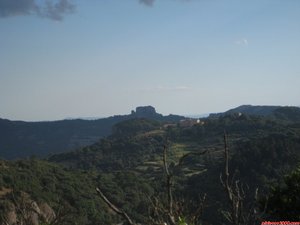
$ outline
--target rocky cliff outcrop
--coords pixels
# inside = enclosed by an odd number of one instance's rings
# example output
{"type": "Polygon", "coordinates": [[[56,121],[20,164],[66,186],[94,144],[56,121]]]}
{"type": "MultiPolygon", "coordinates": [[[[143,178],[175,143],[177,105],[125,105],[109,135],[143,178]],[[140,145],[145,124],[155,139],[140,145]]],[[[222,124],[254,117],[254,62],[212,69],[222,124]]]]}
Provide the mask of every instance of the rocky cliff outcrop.
{"type": "Polygon", "coordinates": [[[39,225],[43,223],[51,223],[56,219],[56,215],[54,211],[46,202],[38,203],[31,198],[30,195],[24,192],[17,193],[17,194],[13,193],[13,190],[9,189],[2,188],[0,191],[0,205],[1,203],[0,214],[2,215],[0,218],[0,225],[39,225]]]}

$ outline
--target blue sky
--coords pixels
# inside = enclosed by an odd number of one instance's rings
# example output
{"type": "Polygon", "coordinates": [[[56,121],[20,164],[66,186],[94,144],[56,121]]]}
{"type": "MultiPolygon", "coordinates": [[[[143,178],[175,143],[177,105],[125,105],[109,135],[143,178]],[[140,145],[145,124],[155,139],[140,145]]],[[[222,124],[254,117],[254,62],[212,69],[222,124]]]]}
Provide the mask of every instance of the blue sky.
{"type": "Polygon", "coordinates": [[[52,0],[52,5],[46,6],[44,0],[0,0],[0,117],[15,120],[25,120],[30,121],[62,119],[68,117],[99,117],[128,113],[138,105],[152,105],[162,114],[198,114],[223,111],[243,104],[266,105],[300,105],[300,0],[162,0],[148,1],[148,5],[138,0],[52,0]]]}

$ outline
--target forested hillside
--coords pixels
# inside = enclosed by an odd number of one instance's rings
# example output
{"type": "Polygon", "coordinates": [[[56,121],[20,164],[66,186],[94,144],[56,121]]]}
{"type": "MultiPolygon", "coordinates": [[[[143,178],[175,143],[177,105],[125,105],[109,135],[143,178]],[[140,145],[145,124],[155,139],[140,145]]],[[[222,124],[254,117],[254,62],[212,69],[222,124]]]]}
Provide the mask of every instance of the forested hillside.
{"type": "Polygon", "coordinates": [[[295,122],[298,121],[299,123],[300,119],[299,117],[300,113],[300,109],[299,107],[287,106],[263,106],[245,105],[241,105],[241,106],[234,108],[222,113],[214,113],[210,114],[210,117],[215,117],[234,114],[241,113],[249,115],[259,116],[272,117],[275,119],[280,119],[289,120],[289,119],[295,122]]]}
{"type": "Polygon", "coordinates": [[[112,126],[119,122],[130,119],[143,117],[144,118],[155,119],[161,121],[179,121],[185,117],[173,115],[165,116],[155,112],[155,108],[149,106],[137,107],[136,111],[132,111],[131,114],[114,116],[106,118],[93,120],[75,119],[57,121],[39,122],[33,122],[13,121],[0,119],[0,158],[9,159],[18,159],[33,156],[44,157],[52,154],[74,150],[94,143],[103,137],[105,137],[111,134],[112,126]]]}
{"type": "Polygon", "coordinates": [[[188,119],[178,122],[164,122],[150,119],[140,118],[124,121],[113,126],[113,134],[89,146],[70,152],[54,155],[43,161],[35,158],[16,161],[2,161],[0,168],[0,193],[2,222],[12,217],[20,221],[26,219],[25,210],[32,213],[40,225],[43,220],[49,224],[56,219],[58,224],[116,224],[124,221],[122,216],[117,216],[96,191],[97,187],[120,209],[125,211],[135,222],[143,224],[155,224],[154,221],[168,221],[168,189],[172,194],[174,203],[172,212],[177,222],[184,221],[189,224],[236,224],[229,220],[232,209],[224,181],[226,174],[224,153],[228,150],[228,178],[233,195],[239,193],[241,224],[256,224],[264,220],[295,220],[300,219],[291,210],[299,210],[299,189],[295,188],[299,183],[297,166],[300,160],[300,126],[297,111],[280,111],[281,118],[257,116],[237,113],[199,120],[188,119]],[[26,202],[34,202],[41,214],[36,213],[26,202]],[[52,216],[47,219],[42,212],[46,207],[52,216]],[[168,176],[172,180],[171,185],[167,185],[168,176]],[[169,169],[167,174],[165,165],[169,169]]]}

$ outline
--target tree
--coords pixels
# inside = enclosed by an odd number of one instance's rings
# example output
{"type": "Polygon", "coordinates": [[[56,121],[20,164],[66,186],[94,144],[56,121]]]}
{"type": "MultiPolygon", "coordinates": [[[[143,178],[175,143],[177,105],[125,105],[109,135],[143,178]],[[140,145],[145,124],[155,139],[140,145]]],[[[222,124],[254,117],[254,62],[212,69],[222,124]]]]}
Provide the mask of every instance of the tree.
{"type": "MultiPolygon", "coordinates": [[[[161,225],[161,224],[168,225],[187,225],[185,217],[180,214],[184,211],[178,207],[184,208],[184,206],[180,201],[174,201],[173,195],[174,175],[174,171],[180,168],[183,164],[185,159],[191,155],[204,155],[208,150],[196,153],[188,153],[182,156],[179,160],[177,164],[170,166],[167,161],[167,156],[168,146],[164,144],[163,153],[163,170],[165,174],[166,182],[166,186],[165,193],[167,201],[153,197],[150,201],[152,205],[152,209],[154,216],[149,218],[152,224],[161,225]]],[[[128,225],[137,225],[131,217],[123,210],[118,207],[109,200],[99,187],[97,187],[96,190],[101,199],[106,203],[109,208],[119,215],[125,220],[128,225]]],[[[190,221],[195,225],[198,221],[201,214],[202,214],[205,197],[205,194],[200,205],[199,204],[195,211],[191,213],[191,217],[190,221]]],[[[184,216],[188,218],[188,214],[184,216]]]]}
{"type": "Polygon", "coordinates": [[[267,203],[266,211],[270,218],[268,219],[273,219],[285,221],[285,220],[294,221],[300,221],[300,213],[299,215],[300,209],[300,165],[299,167],[287,175],[285,176],[283,184],[279,184],[271,187],[271,192],[268,198],[262,199],[262,206],[267,203]]]}
{"type": "Polygon", "coordinates": [[[224,171],[224,179],[221,172],[220,179],[221,183],[225,190],[229,204],[229,210],[222,211],[224,216],[231,224],[236,225],[242,225],[257,224],[258,217],[257,212],[255,208],[255,204],[257,197],[258,190],[257,188],[254,197],[254,201],[249,203],[248,205],[245,205],[245,200],[248,194],[245,192],[243,184],[239,180],[235,178],[234,173],[230,179],[229,166],[229,158],[228,139],[226,131],[224,131],[224,171]]]}

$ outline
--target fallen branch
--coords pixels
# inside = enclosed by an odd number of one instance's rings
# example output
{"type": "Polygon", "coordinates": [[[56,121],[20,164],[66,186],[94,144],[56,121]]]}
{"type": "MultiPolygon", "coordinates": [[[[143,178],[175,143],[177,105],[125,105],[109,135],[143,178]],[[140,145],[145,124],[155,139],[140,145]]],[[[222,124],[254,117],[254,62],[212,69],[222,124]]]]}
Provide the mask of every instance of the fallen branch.
{"type": "Polygon", "coordinates": [[[108,200],[108,199],[103,193],[100,189],[101,188],[96,188],[97,193],[98,193],[101,198],[108,206],[108,207],[121,216],[127,221],[129,225],[135,225],[135,224],[127,214],[127,213],[122,210],[121,210],[108,200]]]}

